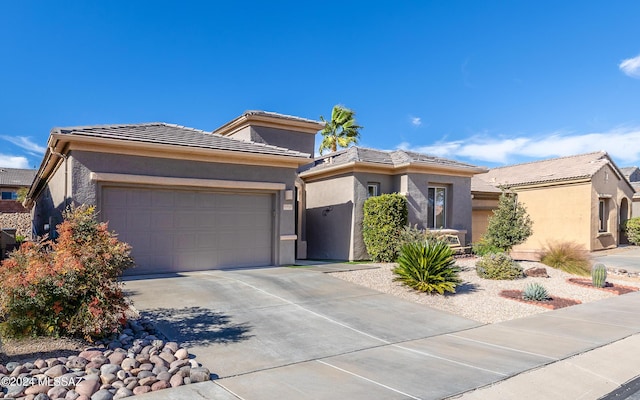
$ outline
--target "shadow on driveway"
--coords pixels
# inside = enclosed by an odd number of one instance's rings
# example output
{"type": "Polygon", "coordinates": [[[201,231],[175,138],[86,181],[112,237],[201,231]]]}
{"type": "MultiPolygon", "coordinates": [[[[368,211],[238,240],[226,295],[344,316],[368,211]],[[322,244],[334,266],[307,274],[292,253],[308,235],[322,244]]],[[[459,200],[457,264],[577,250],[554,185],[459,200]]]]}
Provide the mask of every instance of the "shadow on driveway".
{"type": "Polygon", "coordinates": [[[159,308],[146,310],[141,313],[142,316],[154,322],[158,328],[169,338],[189,346],[209,346],[215,344],[222,344],[245,341],[253,336],[248,334],[251,330],[251,325],[244,323],[232,323],[229,316],[206,308],[198,307],[186,307],[182,308],[159,308]]]}

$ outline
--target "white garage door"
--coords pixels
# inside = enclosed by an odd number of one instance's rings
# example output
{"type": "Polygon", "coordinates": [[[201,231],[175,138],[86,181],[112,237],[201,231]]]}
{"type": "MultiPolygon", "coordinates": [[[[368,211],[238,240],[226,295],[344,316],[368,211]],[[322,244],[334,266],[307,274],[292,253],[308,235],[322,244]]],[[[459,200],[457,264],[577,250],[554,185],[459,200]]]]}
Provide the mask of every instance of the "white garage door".
{"type": "Polygon", "coordinates": [[[272,264],[273,252],[273,194],[233,193],[123,187],[103,187],[101,202],[101,219],[109,222],[109,228],[119,234],[119,239],[130,244],[137,267],[127,274],[143,274],[201,270],[241,266],[263,266],[272,264]]]}

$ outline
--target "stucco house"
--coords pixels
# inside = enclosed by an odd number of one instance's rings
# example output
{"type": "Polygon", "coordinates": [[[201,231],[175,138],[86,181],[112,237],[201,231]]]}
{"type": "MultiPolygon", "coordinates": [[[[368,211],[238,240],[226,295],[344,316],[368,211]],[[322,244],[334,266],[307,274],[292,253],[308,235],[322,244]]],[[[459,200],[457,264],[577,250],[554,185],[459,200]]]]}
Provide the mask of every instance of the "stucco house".
{"type": "Polygon", "coordinates": [[[167,123],[153,123],[56,128],[51,130],[46,153],[28,195],[28,202],[34,205],[32,215],[34,228],[39,236],[52,231],[61,220],[61,211],[70,203],[95,205],[101,219],[109,222],[110,228],[118,232],[120,239],[131,244],[137,265],[134,274],[172,272],[246,266],[286,265],[294,262],[296,235],[295,188],[298,168],[311,161],[315,133],[324,126],[318,121],[251,110],[212,133],[167,123]],[[268,143],[286,143],[286,148],[268,143]]]}
{"type": "Polygon", "coordinates": [[[631,217],[631,203],[634,193],[632,186],[606,152],[596,152],[496,168],[473,177],[471,186],[474,221],[473,233],[476,240],[486,231],[488,216],[497,205],[501,187],[507,188],[516,194],[517,200],[525,205],[533,223],[533,235],[524,243],[514,248],[514,256],[523,259],[537,259],[547,244],[554,241],[568,241],[577,243],[589,251],[593,251],[614,248],[621,242],[620,223],[631,217]]]}
{"type": "Polygon", "coordinates": [[[640,217],[640,168],[635,166],[631,167],[627,167],[621,168],[621,171],[630,182],[635,191],[632,201],[632,217],[640,217]]]}
{"type": "Polygon", "coordinates": [[[463,243],[470,240],[472,220],[470,188],[472,175],[488,171],[483,168],[455,161],[404,150],[386,151],[357,147],[351,147],[316,159],[300,169],[299,176],[304,183],[304,196],[305,212],[302,231],[306,231],[307,254],[309,258],[328,259],[359,260],[368,258],[362,235],[363,204],[368,197],[386,193],[398,192],[407,196],[409,211],[409,223],[424,229],[456,229],[463,243]]]}
{"type": "Polygon", "coordinates": [[[9,228],[16,229],[16,234],[21,236],[30,237],[31,233],[31,220],[29,210],[17,201],[19,190],[29,188],[34,179],[36,172],[34,169],[20,169],[0,167],[0,228],[9,228]]]}

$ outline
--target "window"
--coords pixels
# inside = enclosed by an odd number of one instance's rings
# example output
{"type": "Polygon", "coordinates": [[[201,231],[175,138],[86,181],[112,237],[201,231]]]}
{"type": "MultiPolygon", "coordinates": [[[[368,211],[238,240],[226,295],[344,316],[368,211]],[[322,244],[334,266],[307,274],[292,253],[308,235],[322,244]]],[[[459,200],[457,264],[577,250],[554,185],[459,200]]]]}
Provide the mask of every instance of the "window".
{"type": "Polygon", "coordinates": [[[428,215],[427,228],[433,229],[437,229],[446,227],[446,188],[442,187],[430,187],[428,190],[428,215]]]}
{"type": "Polygon", "coordinates": [[[600,199],[599,202],[599,232],[607,232],[608,230],[608,217],[606,199],[600,199]]]}
{"type": "Polygon", "coordinates": [[[368,191],[368,197],[372,197],[377,196],[379,195],[380,191],[379,189],[380,185],[379,183],[368,183],[367,187],[368,191]]]}
{"type": "Polygon", "coordinates": [[[4,200],[16,200],[17,198],[17,192],[9,191],[5,191],[1,192],[1,199],[4,200]]]}

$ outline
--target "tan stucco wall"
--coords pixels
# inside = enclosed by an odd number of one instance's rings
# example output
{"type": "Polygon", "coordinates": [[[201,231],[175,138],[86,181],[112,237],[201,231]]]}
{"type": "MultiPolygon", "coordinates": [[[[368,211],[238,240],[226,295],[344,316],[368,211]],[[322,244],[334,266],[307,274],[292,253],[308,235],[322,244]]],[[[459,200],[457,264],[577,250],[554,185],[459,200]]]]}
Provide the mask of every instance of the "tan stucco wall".
{"type": "Polygon", "coordinates": [[[317,259],[330,259],[353,260],[353,233],[354,194],[355,178],[351,175],[345,175],[306,183],[305,187],[306,193],[307,250],[308,258],[317,259]]]}
{"type": "Polygon", "coordinates": [[[589,182],[584,183],[531,189],[516,190],[518,201],[524,205],[533,222],[533,235],[524,243],[514,247],[514,253],[535,254],[544,249],[547,244],[556,241],[566,241],[573,242],[587,249],[591,247],[592,217],[591,194],[592,190],[589,182]]]}

